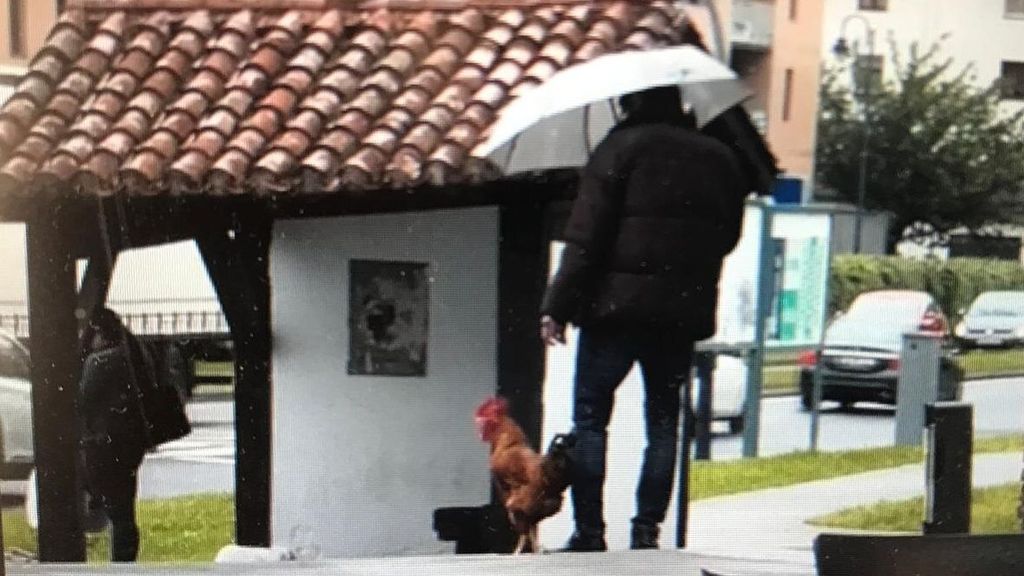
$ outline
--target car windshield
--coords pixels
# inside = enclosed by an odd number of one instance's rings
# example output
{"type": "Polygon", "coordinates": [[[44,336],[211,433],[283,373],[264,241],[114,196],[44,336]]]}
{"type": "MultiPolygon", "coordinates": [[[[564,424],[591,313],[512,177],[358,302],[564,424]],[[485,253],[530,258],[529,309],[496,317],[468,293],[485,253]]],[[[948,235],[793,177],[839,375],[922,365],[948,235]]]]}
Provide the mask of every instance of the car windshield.
{"type": "Polygon", "coordinates": [[[0,336],[0,377],[17,378],[29,379],[29,367],[23,351],[16,343],[5,337],[0,336]]]}
{"type": "Polygon", "coordinates": [[[1019,317],[1024,316],[1024,293],[994,293],[984,294],[978,298],[972,306],[968,314],[970,317],[1019,317]]]}

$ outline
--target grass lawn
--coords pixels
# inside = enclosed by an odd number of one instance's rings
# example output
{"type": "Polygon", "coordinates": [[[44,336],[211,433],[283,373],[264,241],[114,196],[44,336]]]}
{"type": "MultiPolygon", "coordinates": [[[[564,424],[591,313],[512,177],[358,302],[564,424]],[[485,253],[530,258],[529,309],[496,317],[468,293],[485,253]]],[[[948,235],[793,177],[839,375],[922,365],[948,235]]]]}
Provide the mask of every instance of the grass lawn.
{"type": "Polygon", "coordinates": [[[973,378],[985,376],[996,376],[1002,374],[1019,374],[1024,373],[1024,349],[1008,349],[1006,350],[973,350],[960,355],[959,360],[966,372],[967,378],[973,378]]]}
{"type": "MultiPolygon", "coordinates": [[[[855,529],[890,532],[921,532],[924,506],[923,496],[909,500],[896,502],[888,501],[872,505],[852,508],[813,519],[809,522],[814,525],[832,528],[855,529]]],[[[1016,515],[1020,497],[1020,483],[1012,483],[1006,485],[974,490],[972,494],[971,521],[971,534],[1007,534],[1020,532],[1019,520],[1016,515]]]]}
{"type": "MultiPolygon", "coordinates": [[[[915,447],[886,447],[843,452],[800,452],[764,458],[723,461],[704,461],[692,463],[690,493],[693,500],[784,486],[916,463],[924,460],[923,449],[915,447]]],[[[974,453],[1017,452],[1024,451],[1024,436],[1014,435],[979,439],[975,439],[974,453]]]]}
{"type": "MultiPolygon", "coordinates": [[[[162,500],[143,501],[138,504],[137,514],[141,535],[139,560],[146,562],[210,562],[223,546],[232,542],[234,534],[234,497],[229,494],[210,494],[162,500]]],[[[36,533],[27,523],[22,510],[4,510],[3,515],[3,536],[5,546],[9,549],[17,549],[36,555],[36,533]]],[[[88,559],[92,562],[106,562],[109,558],[109,537],[107,532],[88,536],[88,559]]]]}
{"type": "MultiPolygon", "coordinates": [[[[691,467],[691,498],[695,500],[799,483],[922,462],[925,456],[920,448],[891,447],[842,452],[796,453],[757,459],[703,462],[694,462],[691,467]]],[[[221,547],[233,541],[233,497],[228,494],[212,494],[158,501],[143,501],[138,504],[138,516],[142,533],[140,560],[146,562],[207,562],[212,560],[221,547]]],[[[36,533],[27,525],[22,510],[8,510],[3,512],[3,538],[8,549],[16,548],[34,555],[36,551],[36,533]]],[[[974,453],[1024,451],[1024,436],[1014,435],[975,440],[974,453]]],[[[109,556],[109,542],[106,535],[89,537],[89,561],[105,561],[109,556]]]]}

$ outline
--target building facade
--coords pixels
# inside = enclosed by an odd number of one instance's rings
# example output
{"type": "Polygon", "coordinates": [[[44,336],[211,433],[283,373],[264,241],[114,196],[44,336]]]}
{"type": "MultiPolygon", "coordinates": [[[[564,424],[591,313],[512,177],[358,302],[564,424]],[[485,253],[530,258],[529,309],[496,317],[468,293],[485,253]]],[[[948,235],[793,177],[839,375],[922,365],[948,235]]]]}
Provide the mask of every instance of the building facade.
{"type": "Polygon", "coordinates": [[[57,17],[59,0],[0,0],[0,103],[5,102],[13,93],[24,72],[29,58],[43,46],[46,36],[57,17]]]}
{"type": "Polygon", "coordinates": [[[0,67],[24,68],[29,58],[41,48],[58,12],[58,0],[0,0],[0,67]]]}
{"type": "Polygon", "coordinates": [[[819,89],[823,6],[818,0],[713,0],[723,38],[720,45],[728,62],[740,75],[754,94],[746,105],[756,123],[770,144],[786,176],[796,177],[803,181],[804,191],[813,187],[815,139],[819,89]]]}
{"type": "Polygon", "coordinates": [[[885,73],[890,74],[894,68],[891,58],[893,48],[905,56],[910,46],[916,43],[924,50],[938,42],[942,56],[953,58],[957,72],[967,65],[973,66],[972,77],[978,86],[987,87],[999,81],[1007,110],[1016,110],[1024,105],[1024,23],[1024,0],[854,0],[824,0],[821,52],[822,61],[828,64],[838,64],[832,50],[839,36],[845,36],[851,47],[863,55],[867,53],[867,23],[874,31],[874,53],[885,73]],[[851,18],[857,14],[863,19],[851,18]]]}

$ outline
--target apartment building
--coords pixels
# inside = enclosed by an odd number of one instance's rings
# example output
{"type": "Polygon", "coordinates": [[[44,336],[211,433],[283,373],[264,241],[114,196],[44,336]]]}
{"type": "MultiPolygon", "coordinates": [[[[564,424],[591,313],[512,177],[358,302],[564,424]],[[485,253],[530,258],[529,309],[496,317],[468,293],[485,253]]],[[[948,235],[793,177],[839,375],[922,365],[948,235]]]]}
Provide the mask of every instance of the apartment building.
{"type": "Polygon", "coordinates": [[[806,190],[813,182],[815,137],[821,67],[823,6],[821,0],[713,0],[723,37],[722,46],[729,64],[740,74],[754,95],[746,104],[755,122],[768,140],[786,175],[802,179],[806,190]]]}
{"type": "Polygon", "coordinates": [[[59,0],[0,0],[0,102],[4,102],[13,92],[31,56],[42,46],[58,12],[59,0]]]}
{"type": "Polygon", "coordinates": [[[883,69],[883,73],[891,73],[893,66],[890,56],[894,45],[902,55],[915,41],[924,49],[939,41],[944,56],[953,58],[957,69],[971,64],[977,85],[987,87],[998,81],[1001,87],[1005,106],[1012,110],[1024,106],[1024,0],[824,0],[822,58],[824,62],[837,62],[831,51],[836,40],[843,34],[851,44],[855,41],[862,58],[867,52],[868,24],[874,32],[874,59],[883,69]]]}

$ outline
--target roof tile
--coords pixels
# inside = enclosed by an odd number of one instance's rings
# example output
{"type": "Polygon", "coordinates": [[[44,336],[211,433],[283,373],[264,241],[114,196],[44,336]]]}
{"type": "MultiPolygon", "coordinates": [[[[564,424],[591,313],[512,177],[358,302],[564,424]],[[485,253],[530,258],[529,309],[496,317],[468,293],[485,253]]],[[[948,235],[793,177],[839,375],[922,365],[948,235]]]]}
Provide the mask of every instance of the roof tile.
{"type": "Polygon", "coordinates": [[[356,189],[495,177],[497,169],[470,155],[511,100],[571,64],[614,51],[651,48],[682,41],[682,12],[667,0],[565,0],[565,4],[485,0],[446,0],[426,11],[404,0],[324,1],[325,8],[271,10],[229,0],[147,0],[156,10],[127,5],[127,0],[102,0],[107,9],[72,10],[62,15],[14,96],[0,108],[0,180],[24,183],[36,177],[73,181],[105,194],[120,181],[130,194],[165,186],[169,193],[324,192],[331,186],[356,189]]]}

